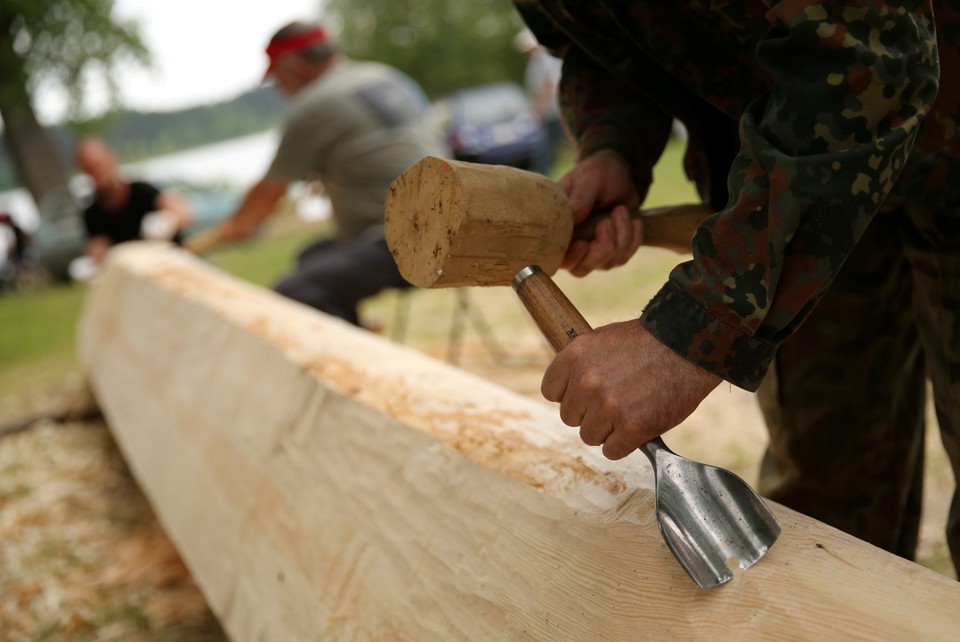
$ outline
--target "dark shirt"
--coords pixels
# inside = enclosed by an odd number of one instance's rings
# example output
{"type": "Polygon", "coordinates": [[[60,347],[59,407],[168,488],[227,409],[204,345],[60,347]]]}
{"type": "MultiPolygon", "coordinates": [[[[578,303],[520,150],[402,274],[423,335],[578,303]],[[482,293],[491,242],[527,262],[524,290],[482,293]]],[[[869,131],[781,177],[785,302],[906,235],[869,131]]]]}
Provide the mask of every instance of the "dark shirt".
{"type": "MultiPolygon", "coordinates": [[[[130,184],[127,202],[118,210],[106,211],[96,199],[84,212],[84,221],[89,239],[100,236],[106,237],[112,245],[141,238],[141,225],[145,215],[158,209],[159,190],[151,185],[143,182],[135,181],[130,184]]],[[[173,241],[180,242],[180,234],[173,241]]]]}

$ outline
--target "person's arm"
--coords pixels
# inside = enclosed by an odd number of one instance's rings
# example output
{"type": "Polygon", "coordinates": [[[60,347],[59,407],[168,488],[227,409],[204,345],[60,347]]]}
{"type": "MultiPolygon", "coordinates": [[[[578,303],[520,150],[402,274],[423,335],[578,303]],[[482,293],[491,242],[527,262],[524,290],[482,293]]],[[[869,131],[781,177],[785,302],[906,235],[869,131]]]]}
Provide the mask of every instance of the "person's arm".
{"type": "Polygon", "coordinates": [[[84,247],[84,255],[90,259],[94,264],[101,265],[105,257],[112,244],[112,242],[105,229],[94,203],[82,211],[82,218],[87,240],[84,247]]]}
{"type": "Polygon", "coordinates": [[[580,425],[586,443],[602,443],[605,456],[618,459],[688,416],[722,378],[748,390],[757,389],[777,349],[819,300],[894,182],[907,157],[918,126],[936,96],[938,71],[930,3],[862,6],[855,15],[827,1],[821,5],[779,3],[767,13],[774,27],[757,49],[758,60],[773,81],[773,91],[751,105],[741,121],[743,145],[731,171],[732,206],[708,219],[693,238],[694,259],[678,266],[637,322],[610,325],[578,338],[553,361],[543,380],[544,397],[561,403],[561,418],[570,425],[580,425]]]}
{"type": "Polygon", "coordinates": [[[662,342],[698,365],[747,390],[757,390],[776,351],[819,301],[894,183],[907,158],[921,122],[936,97],[938,74],[933,16],[928,2],[869,4],[852,15],[825,1],[820,7],[778,3],[767,12],[773,27],[757,48],[757,60],[774,82],[770,93],[749,105],[741,120],[741,149],[730,170],[731,206],[706,220],[693,239],[693,259],[678,266],[641,316],[641,323],[662,342]]]}
{"type": "Polygon", "coordinates": [[[629,202],[614,200],[624,198],[624,194],[593,194],[591,199],[577,198],[578,194],[571,194],[575,223],[579,223],[596,208],[609,207],[620,204],[633,208],[638,207],[645,198],[652,180],[653,167],[662,155],[670,136],[673,119],[653,103],[647,95],[625,83],[597,65],[589,56],[578,49],[570,48],[565,55],[559,91],[559,106],[565,123],[575,142],[578,163],[600,152],[616,152],[625,162],[633,182],[629,202]]]}
{"type": "Polygon", "coordinates": [[[105,236],[100,235],[89,238],[85,246],[85,255],[89,257],[96,265],[101,265],[107,253],[111,246],[111,241],[105,236]]]}
{"type": "Polygon", "coordinates": [[[663,152],[672,130],[673,118],[653,103],[649,97],[599,66],[592,58],[570,43],[565,34],[555,26],[539,4],[532,2],[516,2],[517,10],[550,54],[563,61],[558,96],[561,116],[575,143],[577,154],[577,164],[559,180],[569,197],[575,225],[597,209],[610,209],[613,215],[598,225],[592,242],[577,240],[571,243],[562,265],[576,276],[583,276],[596,269],[608,269],[624,264],[642,243],[642,223],[630,218],[627,211],[637,208],[645,198],[651,182],[653,167],[663,152]]]}
{"type": "Polygon", "coordinates": [[[189,227],[193,222],[194,216],[191,206],[188,202],[180,193],[173,190],[164,190],[159,193],[156,199],[156,209],[168,213],[175,224],[177,231],[182,231],[189,227]]]}
{"type": "Polygon", "coordinates": [[[247,239],[256,231],[263,222],[273,214],[279,201],[286,193],[288,185],[287,181],[269,177],[264,177],[249,189],[236,212],[217,227],[217,234],[219,239],[225,241],[233,241],[247,239]]]}

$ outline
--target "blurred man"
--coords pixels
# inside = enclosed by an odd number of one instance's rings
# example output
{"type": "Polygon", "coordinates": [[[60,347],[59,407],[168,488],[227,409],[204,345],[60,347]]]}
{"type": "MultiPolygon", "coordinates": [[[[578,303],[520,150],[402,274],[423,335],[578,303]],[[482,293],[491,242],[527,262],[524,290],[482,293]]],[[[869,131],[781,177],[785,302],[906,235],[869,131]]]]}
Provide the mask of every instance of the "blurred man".
{"type": "Polygon", "coordinates": [[[324,28],[296,21],[281,28],[270,41],[266,51],[269,61],[266,75],[292,103],[276,154],[264,177],[250,189],[237,211],[215,231],[220,240],[247,239],[273,212],[291,182],[319,178],[332,205],[332,215],[337,228],[335,238],[317,240],[300,253],[296,267],[276,285],[276,292],[358,325],[358,302],[387,288],[409,287],[398,271],[384,237],[384,203],[390,183],[409,166],[428,155],[446,157],[449,153],[424,119],[427,101],[417,84],[397,70],[383,64],[351,60],[338,52],[324,28]]]}
{"type": "Polygon", "coordinates": [[[86,249],[88,264],[99,265],[111,246],[128,241],[143,239],[164,239],[180,243],[182,232],[192,223],[193,215],[188,203],[176,192],[166,190],[162,191],[143,181],[126,181],[120,174],[117,159],[113,151],[100,138],[84,138],[78,142],[75,154],[78,168],[92,179],[94,190],[93,202],[84,211],[84,222],[88,238],[86,249]]]}

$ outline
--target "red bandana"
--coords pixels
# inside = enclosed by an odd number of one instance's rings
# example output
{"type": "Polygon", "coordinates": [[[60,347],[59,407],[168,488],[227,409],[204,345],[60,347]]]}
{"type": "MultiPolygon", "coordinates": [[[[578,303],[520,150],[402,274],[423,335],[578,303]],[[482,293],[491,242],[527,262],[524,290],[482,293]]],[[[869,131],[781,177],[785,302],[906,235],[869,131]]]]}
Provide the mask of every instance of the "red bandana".
{"type": "Polygon", "coordinates": [[[269,59],[269,66],[265,74],[265,78],[271,74],[278,60],[286,54],[300,51],[309,47],[322,44],[328,41],[328,37],[327,32],[322,28],[318,27],[314,29],[288,38],[278,39],[274,41],[267,47],[266,52],[269,59]]]}

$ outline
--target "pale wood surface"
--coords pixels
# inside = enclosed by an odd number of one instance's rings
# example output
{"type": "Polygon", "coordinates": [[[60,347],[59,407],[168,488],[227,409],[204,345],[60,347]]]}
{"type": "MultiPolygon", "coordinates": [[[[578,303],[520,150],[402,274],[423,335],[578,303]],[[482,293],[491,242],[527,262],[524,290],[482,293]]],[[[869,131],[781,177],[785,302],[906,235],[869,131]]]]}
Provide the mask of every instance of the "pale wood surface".
{"type": "Polygon", "coordinates": [[[960,584],[776,505],[785,532],[763,560],[727,585],[708,591],[697,589],[670,555],[656,528],[648,464],[640,453],[614,464],[580,443],[550,407],[227,276],[183,252],[164,245],[133,243],[118,247],[90,295],[79,332],[80,351],[96,395],[128,463],[225,628],[235,640],[956,640],[960,584]]]}

